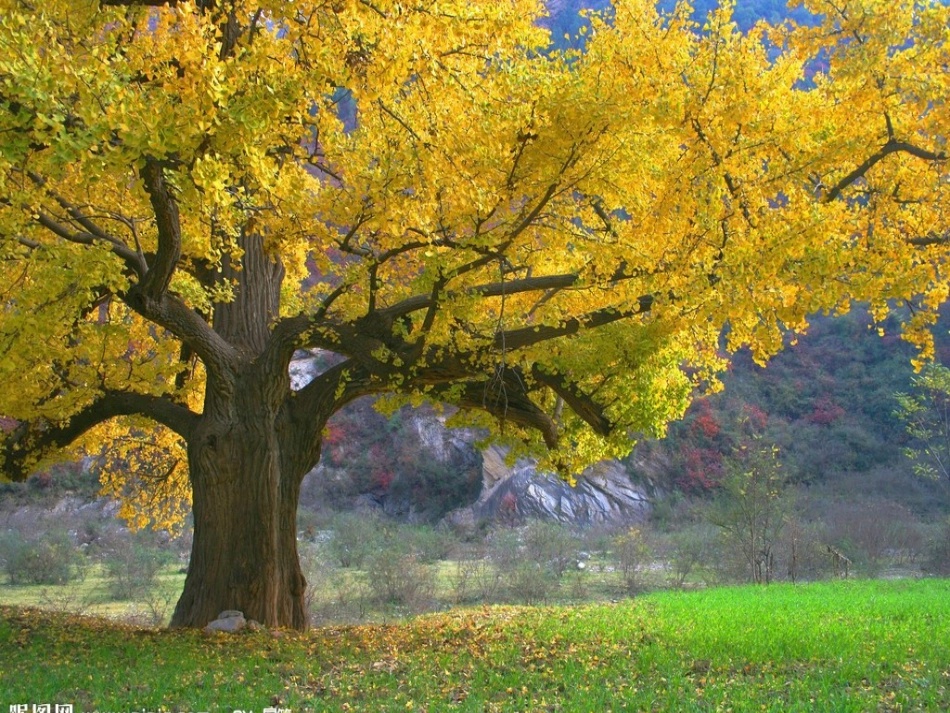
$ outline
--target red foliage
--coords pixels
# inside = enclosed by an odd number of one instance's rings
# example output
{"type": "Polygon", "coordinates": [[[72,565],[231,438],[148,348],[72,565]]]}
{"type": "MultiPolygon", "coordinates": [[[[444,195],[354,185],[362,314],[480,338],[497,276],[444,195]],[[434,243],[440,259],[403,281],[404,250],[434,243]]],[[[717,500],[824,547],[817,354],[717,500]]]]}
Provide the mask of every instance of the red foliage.
{"type": "Polygon", "coordinates": [[[345,430],[342,426],[331,422],[326,428],[326,432],[323,438],[323,443],[330,446],[335,446],[341,444],[346,437],[345,430]]]}
{"type": "Polygon", "coordinates": [[[768,414],[756,405],[752,404],[744,404],[743,411],[750,427],[755,431],[761,431],[766,427],[768,420],[768,414]]]}
{"type": "Polygon", "coordinates": [[[845,409],[836,403],[829,396],[823,396],[815,401],[813,412],[806,417],[806,420],[817,425],[829,425],[845,415],[845,409]]]}
{"type": "Polygon", "coordinates": [[[693,429],[699,431],[707,438],[713,438],[720,433],[721,428],[718,422],[711,413],[705,413],[696,418],[693,424],[693,429]]]}
{"type": "Polygon", "coordinates": [[[514,492],[509,491],[502,497],[498,507],[497,516],[501,521],[512,525],[517,519],[517,497],[514,492]]]}
{"type": "Polygon", "coordinates": [[[684,467],[677,484],[685,493],[700,493],[710,490],[718,485],[723,472],[722,455],[719,451],[711,448],[700,448],[686,445],[681,452],[683,457],[684,467]]]}
{"type": "Polygon", "coordinates": [[[394,479],[395,475],[391,469],[381,468],[374,468],[371,478],[373,487],[384,491],[389,489],[394,479]]]}

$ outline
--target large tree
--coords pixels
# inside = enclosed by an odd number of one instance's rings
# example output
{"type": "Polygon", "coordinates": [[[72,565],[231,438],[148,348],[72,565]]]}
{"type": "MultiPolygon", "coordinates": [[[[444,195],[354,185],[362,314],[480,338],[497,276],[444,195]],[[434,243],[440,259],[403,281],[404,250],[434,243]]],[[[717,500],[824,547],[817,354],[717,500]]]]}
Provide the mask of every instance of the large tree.
{"type": "Polygon", "coordinates": [[[176,513],[169,503],[193,498],[194,548],[173,625],[199,627],[229,607],[270,625],[305,627],[304,587],[296,553],[295,516],[301,479],[318,461],[328,418],[363,394],[450,404],[487,419],[496,436],[548,454],[547,462],[569,474],[598,458],[628,452],[637,434],[659,434],[723,363],[719,348],[749,345],[764,360],[816,310],[846,311],[851,299],[871,300],[879,317],[899,302],[914,305],[906,333],[927,351],[926,328],[947,293],[948,10],[931,0],[808,0],[819,26],[737,32],[727,7],[697,28],[686,8],[662,17],[648,0],[618,1],[612,15],[594,20],[582,54],[551,52],[533,0],[295,0],[45,0],[2,0],[0,11],[0,410],[14,425],[3,434],[2,473],[14,480],[74,447],[108,455],[107,485],[125,494],[139,517],[165,523],[176,513]],[[287,365],[300,348],[325,350],[327,369],[298,392],[291,389],[287,365]]]}

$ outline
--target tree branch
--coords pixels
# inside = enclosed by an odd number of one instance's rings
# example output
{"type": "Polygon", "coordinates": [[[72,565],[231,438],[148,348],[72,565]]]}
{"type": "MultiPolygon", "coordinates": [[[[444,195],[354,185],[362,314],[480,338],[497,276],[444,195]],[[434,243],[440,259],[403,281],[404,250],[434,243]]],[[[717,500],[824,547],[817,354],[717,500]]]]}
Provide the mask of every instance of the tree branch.
{"type": "MultiPolygon", "coordinates": [[[[179,5],[179,0],[100,0],[100,6],[105,7],[111,6],[120,7],[134,7],[138,6],[155,7],[166,6],[173,7],[179,5]]],[[[196,5],[198,9],[205,10],[213,8],[215,4],[214,0],[196,0],[196,5]]]]}
{"type": "Polygon", "coordinates": [[[120,239],[108,233],[87,216],[75,205],[49,187],[46,179],[32,171],[27,171],[27,175],[31,181],[44,190],[68,215],[76,223],[87,232],[72,232],[43,213],[39,213],[39,222],[49,230],[63,239],[81,244],[91,244],[99,242],[108,244],[112,252],[123,260],[130,271],[140,277],[144,275],[146,266],[141,256],[120,239]]]}
{"type": "MultiPolygon", "coordinates": [[[[579,279],[576,274],[560,274],[527,278],[502,282],[490,283],[484,285],[474,286],[466,290],[467,294],[485,297],[497,297],[535,291],[546,291],[552,289],[562,289],[575,285],[579,279]]],[[[380,311],[382,313],[393,318],[401,317],[432,306],[434,298],[433,294],[413,296],[380,311]]],[[[452,291],[445,293],[447,298],[451,296],[452,291]]]]}
{"type": "Polygon", "coordinates": [[[119,297],[132,309],[148,320],[166,329],[187,343],[206,365],[212,378],[224,378],[233,368],[239,358],[239,353],[235,348],[213,330],[203,318],[175,295],[166,293],[154,298],[149,295],[139,286],[133,286],[129,291],[119,297]]]}
{"type": "Polygon", "coordinates": [[[110,391],[100,396],[88,406],[61,425],[50,425],[45,422],[39,423],[21,422],[3,441],[0,450],[4,474],[16,481],[26,480],[30,473],[30,464],[43,455],[68,445],[93,427],[118,416],[139,415],[147,417],[172,430],[183,438],[188,439],[199,418],[197,414],[165,397],[126,392],[110,391]]]}
{"type": "Polygon", "coordinates": [[[531,326],[497,333],[494,342],[496,347],[504,346],[509,350],[519,349],[561,337],[573,335],[586,330],[593,329],[650,311],[655,300],[652,295],[640,296],[638,307],[630,310],[621,310],[614,308],[606,308],[594,311],[582,316],[569,319],[556,326],[531,326]]]}
{"type": "Polygon", "coordinates": [[[903,152],[924,160],[935,161],[944,161],[948,159],[945,152],[937,152],[926,150],[908,143],[890,138],[880,149],[869,157],[861,164],[843,178],[830,190],[825,198],[826,203],[832,201],[839,197],[844,190],[866,174],[871,168],[892,153],[903,152]]]}
{"type": "Polygon", "coordinates": [[[306,473],[316,465],[319,459],[324,429],[329,418],[343,406],[359,397],[374,393],[372,377],[364,367],[352,358],[328,369],[290,397],[289,413],[294,429],[295,445],[298,451],[293,455],[300,460],[302,467],[299,472],[306,473]]]}
{"type": "MultiPolygon", "coordinates": [[[[99,236],[89,232],[75,232],[55,220],[44,212],[38,212],[36,219],[38,223],[58,237],[69,242],[84,245],[92,245],[103,242],[99,236]]],[[[144,266],[138,254],[120,242],[107,241],[110,249],[117,257],[121,258],[131,273],[140,276],[144,274],[144,266]]]]}
{"type": "Polygon", "coordinates": [[[505,368],[498,377],[485,380],[471,381],[463,385],[460,394],[456,385],[438,386],[432,390],[433,395],[444,396],[446,402],[456,405],[462,408],[483,410],[496,417],[502,424],[509,422],[539,431],[549,449],[554,450],[560,445],[557,423],[530,399],[524,379],[516,370],[505,368]]]}
{"type": "Polygon", "coordinates": [[[614,426],[604,412],[601,406],[593,401],[589,396],[581,391],[577,386],[562,375],[543,370],[535,365],[532,370],[532,377],[537,381],[552,389],[564,402],[597,433],[605,437],[612,433],[614,426]]]}
{"type": "Polygon", "coordinates": [[[913,246],[922,247],[937,245],[944,245],[950,243],[950,233],[939,234],[932,232],[927,235],[908,239],[908,243],[913,246]]]}
{"type": "Polygon", "coordinates": [[[155,215],[158,234],[158,248],[153,262],[141,283],[142,290],[150,297],[155,299],[166,293],[181,254],[181,229],[177,203],[164,179],[164,170],[158,160],[149,157],[141,173],[155,215]]]}

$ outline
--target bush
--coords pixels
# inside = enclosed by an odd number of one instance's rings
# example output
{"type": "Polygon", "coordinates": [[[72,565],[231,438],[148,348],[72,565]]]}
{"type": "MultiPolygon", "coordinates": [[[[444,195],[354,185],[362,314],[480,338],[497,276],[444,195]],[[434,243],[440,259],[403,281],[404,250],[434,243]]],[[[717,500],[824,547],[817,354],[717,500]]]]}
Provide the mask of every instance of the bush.
{"type": "Polygon", "coordinates": [[[829,515],[829,543],[844,553],[857,565],[863,568],[866,574],[875,575],[886,565],[891,563],[900,564],[915,559],[922,546],[922,538],[917,520],[907,508],[895,502],[882,500],[866,500],[858,502],[840,503],[829,515]]]}
{"type": "Polygon", "coordinates": [[[65,585],[84,573],[84,558],[64,531],[52,531],[44,533],[33,539],[28,539],[16,531],[8,531],[0,540],[0,557],[11,584],[65,585]]]}
{"type": "Polygon", "coordinates": [[[457,605],[494,601],[498,593],[501,582],[501,572],[488,557],[485,549],[474,544],[455,549],[454,560],[454,570],[451,576],[451,583],[454,600],[457,605]]]}
{"type": "Polygon", "coordinates": [[[535,564],[539,569],[548,571],[556,580],[560,580],[567,569],[576,566],[580,549],[579,542],[567,527],[556,523],[535,520],[530,522],[523,530],[522,536],[525,559],[535,564]]]}
{"type": "Polygon", "coordinates": [[[381,524],[378,516],[352,513],[341,513],[332,520],[333,536],[329,544],[331,553],[343,568],[359,568],[363,566],[365,560],[372,554],[379,551],[382,546],[381,524]]]}
{"type": "Polygon", "coordinates": [[[567,568],[576,565],[579,555],[579,545],[568,529],[558,524],[532,520],[527,526],[518,530],[505,529],[495,530],[489,539],[489,556],[501,581],[513,601],[533,603],[547,600],[560,586],[561,580],[567,568]]]}
{"type": "Polygon", "coordinates": [[[714,544],[717,534],[712,526],[698,523],[689,525],[683,529],[671,535],[671,550],[669,559],[671,574],[671,585],[678,587],[683,587],[688,577],[708,564],[714,553],[714,544]]]}
{"type": "Polygon", "coordinates": [[[110,595],[117,600],[130,600],[147,598],[156,585],[158,574],[162,568],[174,561],[174,554],[157,546],[146,533],[137,533],[116,540],[104,558],[104,564],[109,581],[110,595]]]}
{"type": "Polygon", "coordinates": [[[631,528],[626,531],[614,537],[612,543],[612,556],[621,575],[624,589],[628,594],[635,594],[642,590],[642,573],[644,566],[651,560],[651,553],[640,530],[636,528],[631,528]]]}
{"type": "Polygon", "coordinates": [[[430,608],[434,599],[435,589],[435,576],[432,568],[422,563],[415,554],[404,547],[387,547],[379,550],[367,559],[365,574],[366,582],[373,600],[378,603],[408,607],[412,611],[418,613],[430,608]]]}
{"type": "Polygon", "coordinates": [[[926,571],[934,575],[943,577],[950,576],[950,521],[946,521],[937,531],[937,535],[931,543],[930,550],[925,565],[926,571]]]}
{"type": "Polygon", "coordinates": [[[421,562],[427,564],[432,564],[448,558],[458,540],[448,531],[435,529],[429,526],[409,526],[398,529],[397,537],[405,537],[409,547],[421,562]]]}

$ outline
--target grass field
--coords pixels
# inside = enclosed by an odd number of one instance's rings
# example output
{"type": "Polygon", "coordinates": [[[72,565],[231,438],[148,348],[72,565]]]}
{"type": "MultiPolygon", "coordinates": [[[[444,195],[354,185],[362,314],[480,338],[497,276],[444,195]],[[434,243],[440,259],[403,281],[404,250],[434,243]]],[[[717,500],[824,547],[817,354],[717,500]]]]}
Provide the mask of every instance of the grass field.
{"type": "MultiPolygon", "coordinates": [[[[149,591],[148,601],[116,599],[112,596],[108,580],[99,565],[90,567],[83,578],[64,585],[9,584],[6,577],[0,577],[0,605],[20,607],[36,607],[58,613],[72,612],[123,620],[131,620],[150,623],[156,620],[166,624],[183,586],[184,576],[177,566],[167,566],[157,575],[155,584],[149,591]]],[[[0,711],[7,712],[0,701],[0,711]]]]}
{"type": "Polygon", "coordinates": [[[901,580],[726,588],[690,593],[662,593],[615,604],[572,607],[492,607],[425,616],[399,625],[316,629],[306,634],[264,632],[231,636],[136,628],[31,609],[0,607],[0,711],[19,704],[71,703],[76,711],[261,711],[268,706],[300,711],[831,711],[942,711],[950,708],[950,582],[943,580],[901,580]]]}

